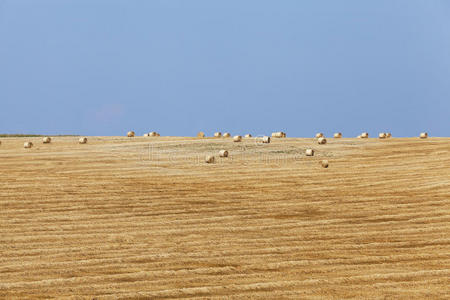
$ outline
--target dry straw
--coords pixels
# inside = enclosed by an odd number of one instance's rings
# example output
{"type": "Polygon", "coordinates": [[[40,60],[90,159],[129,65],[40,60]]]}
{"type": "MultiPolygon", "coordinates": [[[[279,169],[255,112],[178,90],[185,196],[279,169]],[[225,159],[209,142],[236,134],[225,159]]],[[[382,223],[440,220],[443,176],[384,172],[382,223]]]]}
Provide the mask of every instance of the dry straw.
{"type": "Polygon", "coordinates": [[[334,136],[333,134],[334,138],[342,138],[342,133],[338,132],[339,133],[334,133],[334,136]]]}
{"type": "Polygon", "coordinates": [[[222,157],[228,157],[229,154],[227,150],[220,150],[219,152],[219,156],[222,157]]]}
{"type": "Polygon", "coordinates": [[[214,163],[215,161],[215,157],[211,155],[207,155],[209,156],[206,156],[205,161],[207,163],[214,163]]]}
{"type": "Polygon", "coordinates": [[[31,142],[25,142],[24,144],[24,148],[32,148],[33,147],[33,143],[31,142]]]}
{"type": "Polygon", "coordinates": [[[424,139],[428,137],[428,133],[427,132],[423,132],[421,133],[420,134],[420,138],[424,139]]]}
{"type": "Polygon", "coordinates": [[[305,153],[307,157],[308,156],[314,156],[314,150],[312,149],[306,149],[305,153]]]}
{"type": "Polygon", "coordinates": [[[87,142],[87,138],[85,137],[83,137],[79,139],[79,144],[86,144],[87,142]]]}
{"type": "Polygon", "coordinates": [[[127,133],[127,137],[134,137],[135,136],[135,132],[134,131],[130,131],[127,133]]]}
{"type": "Polygon", "coordinates": [[[43,143],[46,144],[51,143],[51,138],[49,137],[44,137],[43,139],[43,143]]]}
{"type": "Polygon", "coordinates": [[[237,135],[233,137],[233,141],[236,142],[241,142],[242,138],[242,136],[238,135],[237,135]]]}
{"type": "Polygon", "coordinates": [[[322,160],[320,163],[323,168],[328,168],[329,165],[328,160],[322,160]]]}
{"type": "Polygon", "coordinates": [[[215,132],[214,135],[214,137],[221,137],[222,136],[221,132],[215,132]]]}
{"type": "Polygon", "coordinates": [[[318,140],[318,144],[326,144],[327,142],[326,138],[324,137],[320,137],[318,140]]]}

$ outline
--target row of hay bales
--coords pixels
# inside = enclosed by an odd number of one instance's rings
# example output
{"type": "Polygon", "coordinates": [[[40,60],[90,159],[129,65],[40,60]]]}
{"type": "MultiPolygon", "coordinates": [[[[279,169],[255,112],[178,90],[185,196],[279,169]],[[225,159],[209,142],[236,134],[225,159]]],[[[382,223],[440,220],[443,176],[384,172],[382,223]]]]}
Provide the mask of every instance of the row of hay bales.
{"type": "MultiPolygon", "coordinates": [[[[215,132],[213,136],[213,137],[218,138],[222,138],[220,137],[227,138],[231,137],[231,134],[228,132],[223,133],[223,134],[220,132],[215,132]]],[[[199,132],[197,135],[197,137],[202,138],[206,137],[206,136],[204,132],[199,132]]],[[[253,136],[249,133],[244,135],[245,138],[250,138],[253,136]]],[[[237,136],[233,136],[233,138],[240,139],[236,137],[238,137],[241,135],[235,135],[237,136]]],[[[241,138],[242,140],[242,137],[241,138]]]]}
{"type": "MultiPolygon", "coordinates": [[[[326,144],[327,141],[323,133],[320,132],[315,135],[318,140],[318,144],[326,144]]],[[[382,132],[378,134],[378,138],[383,139],[391,138],[392,136],[390,132],[382,132]]],[[[285,138],[287,133],[283,132],[274,132],[271,136],[277,138],[285,138]]],[[[158,137],[161,135],[159,133],[152,131],[154,132],[147,133],[142,136],[146,137],[158,137]]],[[[216,132],[213,137],[231,137],[230,133],[227,132],[222,135],[221,132],[216,132]]],[[[270,143],[271,139],[269,135],[262,137],[262,143],[270,143]]],[[[364,132],[356,137],[362,139],[369,138],[369,134],[366,132],[364,132]]],[[[243,136],[237,135],[233,137],[233,142],[241,142],[243,136]]],[[[423,132],[419,134],[419,138],[424,139],[428,138],[428,132],[423,132]]],[[[29,141],[24,143],[24,148],[28,148],[28,149],[33,147],[33,143],[29,141]]],[[[82,136],[79,140],[79,144],[87,144],[87,138],[82,136]]],[[[43,143],[47,144],[51,143],[51,137],[43,137],[43,143]]],[[[334,138],[342,138],[342,133],[338,132],[333,135],[334,138]]],[[[134,137],[135,135],[134,131],[127,132],[127,137],[134,137]]],[[[199,132],[197,137],[205,137],[205,134],[203,132],[199,132]]],[[[243,137],[247,138],[251,138],[253,136],[251,134],[247,134],[243,137]]],[[[1,140],[0,143],[1,146],[1,140]]]]}
{"type": "MultiPolygon", "coordinates": [[[[161,135],[158,133],[153,131],[148,133],[143,134],[144,137],[158,137],[161,135]]],[[[133,131],[128,131],[127,133],[127,137],[135,137],[135,132],[133,131]]]]}
{"type": "MultiPolygon", "coordinates": [[[[242,135],[237,135],[233,136],[233,141],[236,142],[240,142],[244,139],[243,138],[252,138],[252,134],[248,133],[249,134],[245,134],[244,137],[240,136],[242,135]]],[[[215,132],[214,135],[215,138],[219,138],[224,137],[222,138],[227,138],[231,137],[231,134],[227,132],[226,131],[223,135],[221,132],[215,132]]],[[[262,138],[262,142],[265,143],[270,143],[270,137],[268,136],[263,136],[262,138]]],[[[205,133],[203,132],[199,132],[197,135],[198,138],[202,138],[206,137],[205,133]]]]}
{"type": "Polygon", "coordinates": [[[142,136],[146,137],[160,137],[160,134],[154,131],[151,132],[147,133],[146,133],[142,136]]]}
{"type": "MultiPolygon", "coordinates": [[[[213,155],[207,155],[205,158],[205,162],[209,164],[211,164],[215,163],[215,156],[213,155]]],[[[229,153],[228,150],[227,150],[221,149],[218,154],[220,158],[225,158],[229,157],[229,153]]],[[[305,155],[308,156],[314,156],[315,152],[314,150],[309,148],[305,150],[305,155]]],[[[321,161],[320,162],[321,166],[325,168],[328,168],[329,164],[328,160],[323,160],[321,161]]]]}
{"type": "MultiPolygon", "coordinates": [[[[30,141],[24,142],[23,148],[24,147],[25,149],[29,149],[33,147],[34,146],[33,142],[30,141]]],[[[42,139],[42,143],[45,144],[50,144],[52,140],[52,138],[50,137],[45,137],[42,139]]],[[[86,137],[82,137],[78,139],[79,144],[85,144],[87,143],[87,139],[86,137]]],[[[1,146],[1,142],[0,140],[0,144],[1,146]]]]}
{"type": "MultiPolygon", "coordinates": [[[[281,131],[279,132],[274,132],[270,135],[274,138],[286,138],[286,133],[281,131]]],[[[217,138],[222,137],[226,138],[231,137],[231,133],[225,132],[222,136],[222,132],[215,132],[213,136],[217,138]]],[[[383,132],[378,134],[380,139],[389,138],[392,136],[390,132],[383,132]]],[[[145,137],[158,137],[161,135],[156,132],[150,132],[143,135],[145,137]]],[[[369,138],[369,133],[364,132],[357,136],[357,138],[369,138]]],[[[342,132],[338,132],[333,134],[333,138],[342,138],[342,132]]],[[[242,136],[237,135],[233,137],[234,141],[238,142],[242,140],[242,136]]],[[[204,132],[200,131],[197,135],[198,138],[205,138],[206,136],[204,132]]],[[[135,137],[135,132],[130,130],[127,134],[127,137],[135,137]]],[[[425,138],[429,136],[426,132],[420,134],[420,138],[425,138]]],[[[316,134],[316,138],[324,137],[323,133],[320,132],[316,134]]],[[[243,138],[250,138],[253,136],[250,134],[246,134],[243,138]]]]}
{"type": "MultiPolygon", "coordinates": [[[[380,134],[379,132],[378,138],[382,139],[391,138],[392,136],[393,135],[389,132],[381,132],[380,134]]],[[[362,132],[361,134],[357,136],[357,138],[362,138],[360,139],[369,138],[369,133],[367,132],[362,132]]],[[[428,133],[427,132],[423,132],[418,136],[423,139],[424,139],[428,137],[428,133]]],[[[333,137],[336,138],[342,138],[342,133],[338,132],[336,133],[334,133],[333,137]]],[[[322,138],[324,138],[324,134],[322,133],[317,133],[315,137],[319,139],[322,138]]]]}

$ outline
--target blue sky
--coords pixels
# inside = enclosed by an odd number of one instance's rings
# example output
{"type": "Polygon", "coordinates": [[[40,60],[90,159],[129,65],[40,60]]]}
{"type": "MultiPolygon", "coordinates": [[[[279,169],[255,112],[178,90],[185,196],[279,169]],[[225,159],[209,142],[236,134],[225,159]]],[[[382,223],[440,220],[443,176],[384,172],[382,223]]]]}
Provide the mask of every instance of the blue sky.
{"type": "Polygon", "coordinates": [[[283,130],[290,136],[311,136],[319,130],[329,135],[336,131],[352,137],[364,130],[376,135],[379,131],[391,131],[394,136],[415,136],[422,131],[427,131],[433,136],[450,136],[450,1],[421,0],[333,1],[249,1],[176,0],[122,1],[101,0],[77,1],[52,0],[0,1],[0,133],[80,134],[87,135],[124,135],[130,129],[139,134],[155,130],[164,135],[194,135],[201,129],[209,135],[218,130],[239,134],[263,134],[283,130]]]}

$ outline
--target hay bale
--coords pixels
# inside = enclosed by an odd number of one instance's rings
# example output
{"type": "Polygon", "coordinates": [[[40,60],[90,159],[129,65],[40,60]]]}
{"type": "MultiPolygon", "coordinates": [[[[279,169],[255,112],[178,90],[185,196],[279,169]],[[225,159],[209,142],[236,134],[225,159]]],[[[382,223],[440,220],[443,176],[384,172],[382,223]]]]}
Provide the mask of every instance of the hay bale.
{"type": "Polygon", "coordinates": [[[324,137],[323,133],[318,133],[314,136],[317,138],[319,138],[324,137]]]}
{"type": "Polygon", "coordinates": [[[327,142],[326,138],[324,137],[320,137],[318,140],[318,144],[326,144],[327,142]]]}
{"type": "Polygon", "coordinates": [[[25,142],[24,144],[24,148],[32,148],[33,147],[33,143],[31,142],[25,142]]]}
{"type": "Polygon", "coordinates": [[[227,138],[232,136],[231,135],[231,134],[227,132],[226,131],[223,135],[223,137],[227,138]]]}
{"type": "Polygon", "coordinates": [[[390,132],[387,132],[386,134],[386,138],[391,138],[391,136],[392,136],[390,132]]]}
{"type": "Polygon", "coordinates": [[[43,139],[43,143],[46,144],[51,143],[51,138],[49,137],[44,137],[43,139]]]}
{"type": "Polygon", "coordinates": [[[127,133],[127,137],[134,137],[135,136],[135,132],[134,131],[130,131],[127,133]]]}
{"type": "Polygon", "coordinates": [[[421,135],[419,137],[422,139],[424,139],[428,137],[428,133],[427,132],[423,132],[419,134],[421,135]]]}
{"type": "Polygon", "coordinates": [[[149,133],[149,136],[152,137],[156,137],[160,136],[160,134],[156,132],[153,131],[149,133]]]}
{"type": "Polygon", "coordinates": [[[273,134],[272,132],[272,137],[281,138],[282,138],[286,137],[286,133],[282,132],[274,132],[273,134]]]}
{"type": "Polygon", "coordinates": [[[369,136],[370,135],[366,132],[364,132],[360,135],[362,139],[363,138],[368,138],[369,136]]]}
{"type": "Polygon", "coordinates": [[[381,139],[385,139],[386,137],[386,133],[382,132],[381,134],[380,132],[378,137],[381,139]]]}
{"type": "Polygon", "coordinates": [[[151,135],[148,133],[146,133],[142,136],[145,137],[149,137],[151,135]]]}
{"type": "Polygon", "coordinates": [[[333,137],[336,138],[342,138],[342,133],[340,132],[336,132],[338,133],[334,133],[333,137]]]}
{"type": "Polygon", "coordinates": [[[251,138],[253,136],[251,134],[247,134],[243,137],[247,138],[251,138]]]}
{"type": "Polygon", "coordinates": [[[361,137],[361,135],[358,135],[356,138],[360,139],[361,137]]]}
{"type": "Polygon", "coordinates": [[[270,136],[265,136],[262,138],[262,142],[265,143],[270,143],[271,141],[271,140],[270,136]]]}
{"type": "Polygon", "coordinates": [[[87,138],[85,137],[83,137],[79,139],[79,144],[86,144],[87,142],[87,138]]]}
{"type": "Polygon", "coordinates": [[[233,137],[233,141],[236,142],[241,142],[242,138],[242,136],[238,135],[237,135],[233,137]]]}
{"type": "Polygon", "coordinates": [[[206,156],[205,161],[207,163],[214,163],[215,161],[215,157],[211,155],[207,155],[209,156],[206,156]]]}
{"type": "Polygon", "coordinates": [[[206,136],[204,132],[200,131],[199,133],[198,131],[197,138],[204,138],[206,136]]]}
{"type": "Polygon", "coordinates": [[[329,165],[328,160],[322,160],[320,163],[323,168],[328,168],[329,165]]]}
{"type": "Polygon", "coordinates": [[[221,132],[215,132],[214,135],[214,137],[221,137],[222,136],[221,132]]]}
{"type": "Polygon", "coordinates": [[[220,150],[219,152],[219,156],[222,157],[228,157],[228,153],[229,154],[227,150],[220,150]]]}
{"type": "Polygon", "coordinates": [[[305,153],[307,157],[308,156],[314,156],[314,150],[312,149],[306,149],[305,153]]]}
{"type": "Polygon", "coordinates": [[[0,140],[0,144],[1,146],[1,142],[0,140]]]}

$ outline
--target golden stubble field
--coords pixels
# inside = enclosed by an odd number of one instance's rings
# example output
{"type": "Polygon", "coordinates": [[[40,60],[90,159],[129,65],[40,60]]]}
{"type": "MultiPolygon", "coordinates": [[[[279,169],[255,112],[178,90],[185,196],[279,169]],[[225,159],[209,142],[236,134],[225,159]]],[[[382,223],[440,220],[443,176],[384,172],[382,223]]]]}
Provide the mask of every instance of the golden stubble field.
{"type": "Polygon", "coordinates": [[[314,139],[287,138],[273,140],[272,144],[262,145],[249,138],[234,144],[231,139],[164,137],[152,138],[90,137],[87,145],[79,145],[76,137],[53,138],[52,144],[42,144],[41,138],[1,138],[0,150],[0,298],[147,299],[174,298],[223,299],[236,298],[302,299],[347,298],[414,298],[445,299],[450,293],[450,138],[338,139],[328,139],[327,145],[317,145],[314,139]],[[220,149],[229,149],[231,158],[217,158],[216,164],[204,164],[206,154],[217,154],[220,149]],[[310,147],[316,150],[316,157],[305,157],[304,150],[310,147]],[[328,169],[321,168],[319,161],[325,158],[331,163],[328,169]],[[33,149],[23,149],[23,143],[29,140],[34,142],[33,149]]]}

